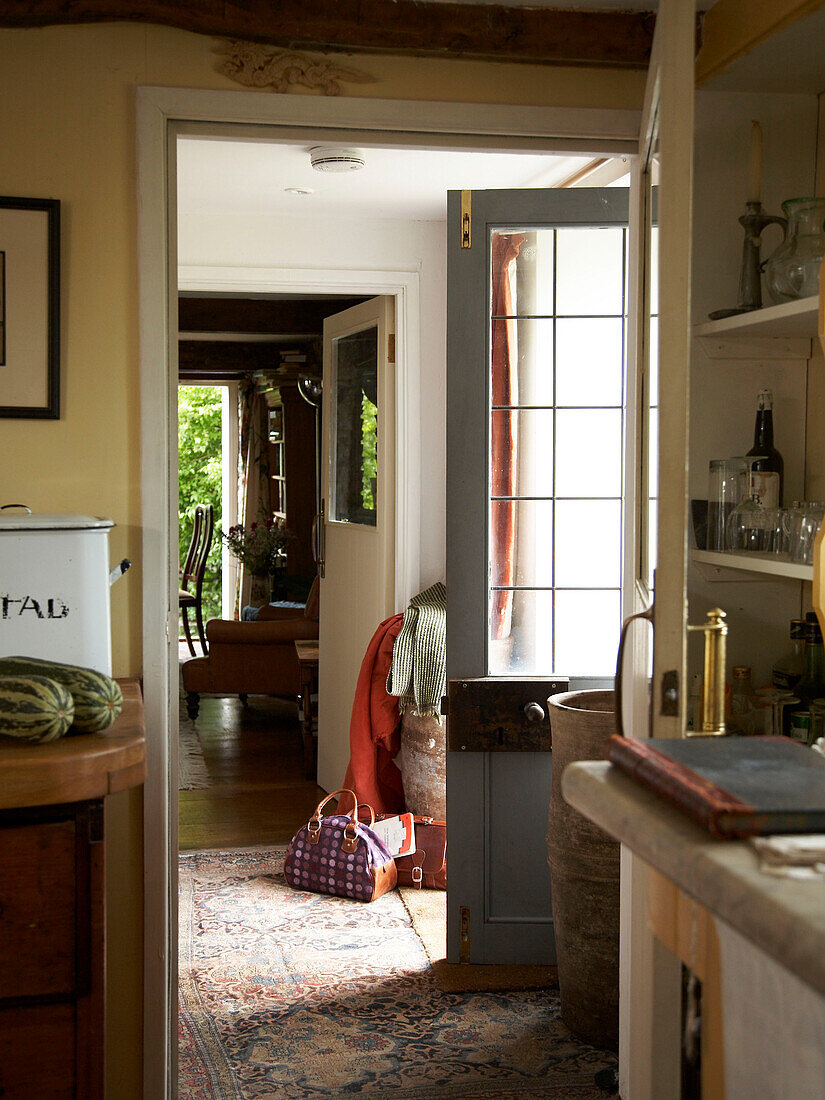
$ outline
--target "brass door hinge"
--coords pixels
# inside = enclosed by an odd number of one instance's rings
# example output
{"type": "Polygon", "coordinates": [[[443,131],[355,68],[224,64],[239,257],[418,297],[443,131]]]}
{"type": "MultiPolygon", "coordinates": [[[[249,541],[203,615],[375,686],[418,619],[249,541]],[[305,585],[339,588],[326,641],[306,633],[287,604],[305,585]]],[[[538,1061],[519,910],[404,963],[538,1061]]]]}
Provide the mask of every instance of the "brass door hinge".
{"type": "Polygon", "coordinates": [[[387,349],[387,359],[389,363],[396,363],[396,338],[394,333],[388,334],[387,349]]]}
{"type": "Polygon", "coordinates": [[[461,190],[461,249],[471,249],[471,190],[461,190]]]}

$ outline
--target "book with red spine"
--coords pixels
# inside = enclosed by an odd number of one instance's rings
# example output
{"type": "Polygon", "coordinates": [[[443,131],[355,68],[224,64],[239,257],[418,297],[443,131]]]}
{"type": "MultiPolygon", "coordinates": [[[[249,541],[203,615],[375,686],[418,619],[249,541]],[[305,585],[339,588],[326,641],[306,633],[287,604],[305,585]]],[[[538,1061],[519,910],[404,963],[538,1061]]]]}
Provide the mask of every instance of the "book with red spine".
{"type": "Polygon", "coordinates": [[[825,756],[785,737],[698,737],[686,739],[664,739],[636,740],[614,735],[609,740],[607,760],[721,838],[741,838],[772,833],[806,833],[825,832],[825,756]]]}

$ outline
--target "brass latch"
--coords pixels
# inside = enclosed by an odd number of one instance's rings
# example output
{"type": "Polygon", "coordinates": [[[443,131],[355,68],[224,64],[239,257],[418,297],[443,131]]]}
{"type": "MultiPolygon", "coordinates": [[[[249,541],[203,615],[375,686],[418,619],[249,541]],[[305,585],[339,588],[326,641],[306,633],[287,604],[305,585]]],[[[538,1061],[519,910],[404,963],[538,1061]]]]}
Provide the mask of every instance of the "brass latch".
{"type": "Polygon", "coordinates": [[[688,626],[688,631],[703,631],[705,636],[704,649],[704,690],[701,729],[686,732],[686,736],[722,736],[726,734],[725,717],[725,679],[726,657],[726,637],[728,629],[725,612],[719,608],[714,608],[707,612],[706,623],[700,626],[688,626]]]}
{"type": "Polygon", "coordinates": [[[460,226],[461,244],[461,249],[467,249],[471,248],[471,190],[461,190],[461,210],[460,214],[461,218],[460,226]]]}

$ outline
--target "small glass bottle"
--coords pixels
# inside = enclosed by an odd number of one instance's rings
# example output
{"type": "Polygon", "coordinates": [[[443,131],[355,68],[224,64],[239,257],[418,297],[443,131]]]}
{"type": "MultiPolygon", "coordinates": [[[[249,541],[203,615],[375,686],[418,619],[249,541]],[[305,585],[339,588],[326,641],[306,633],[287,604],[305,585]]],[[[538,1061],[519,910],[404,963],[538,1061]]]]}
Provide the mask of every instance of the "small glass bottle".
{"type": "Polygon", "coordinates": [[[790,625],[790,650],[775,662],[772,669],[772,685],[780,690],[790,691],[794,689],[803,675],[805,665],[804,650],[805,628],[805,621],[800,619],[792,619],[790,625]]]}
{"type": "Polygon", "coordinates": [[[825,697],[825,649],[822,632],[815,613],[810,611],[806,614],[805,627],[805,667],[802,677],[794,690],[802,705],[800,709],[809,710],[815,699],[825,697]]]}
{"type": "Polygon", "coordinates": [[[754,706],[755,700],[751,677],[751,668],[747,666],[735,666],[732,670],[731,711],[731,726],[732,732],[749,732],[749,721],[748,717],[754,706]]]}

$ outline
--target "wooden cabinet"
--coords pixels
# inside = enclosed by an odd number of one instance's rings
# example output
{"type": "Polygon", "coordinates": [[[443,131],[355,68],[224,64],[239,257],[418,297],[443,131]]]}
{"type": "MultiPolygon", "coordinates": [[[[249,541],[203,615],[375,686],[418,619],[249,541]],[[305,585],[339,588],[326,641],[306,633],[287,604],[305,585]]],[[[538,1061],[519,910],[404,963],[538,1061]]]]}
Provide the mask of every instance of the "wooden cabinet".
{"type": "Polygon", "coordinates": [[[93,1100],[104,1096],[105,1046],[105,796],[141,783],[146,776],[141,694],[135,681],[121,682],[125,704],[119,720],[105,733],[68,737],[44,746],[4,741],[0,749],[0,1095],[6,1100],[93,1100]]]}
{"type": "MultiPolygon", "coordinates": [[[[739,220],[755,186],[765,214],[781,215],[784,200],[820,193],[824,181],[816,179],[819,117],[818,93],[825,89],[825,65],[821,60],[794,71],[793,59],[805,37],[814,41],[825,25],[822,11],[764,40],[748,57],[696,88],[694,151],[692,330],[689,418],[690,498],[707,498],[709,460],[744,454],[752,444],[757,393],[763,388],[773,391],[775,441],[785,460],[785,501],[820,499],[825,469],[820,416],[824,361],[818,339],[817,297],[774,305],[762,277],[763,308],[712,321],[709,313],[736,306],[744,236],[739,220]],[[760,122],[762,134],[761,172],[755,178],[752,166],[752,120],[760,122]]],[[[787,649],[789,622],[812,608],[813,567],[759,555],[712,554],[698,550],[689,531],[690,564],[687,588],[691,623],[701,623],[712,606],[724,608],[728,621],[728,672],[735,665],[751,666],[754,687],[770,684],[772,663],[787,649]]],[[[688,683],[702,668],[702,637],[692,634],[688,643],[688,683]]],[[[771,225],[762,232],[761,260],[766,261],[782,240],[782,229],[771,225]]]]}

